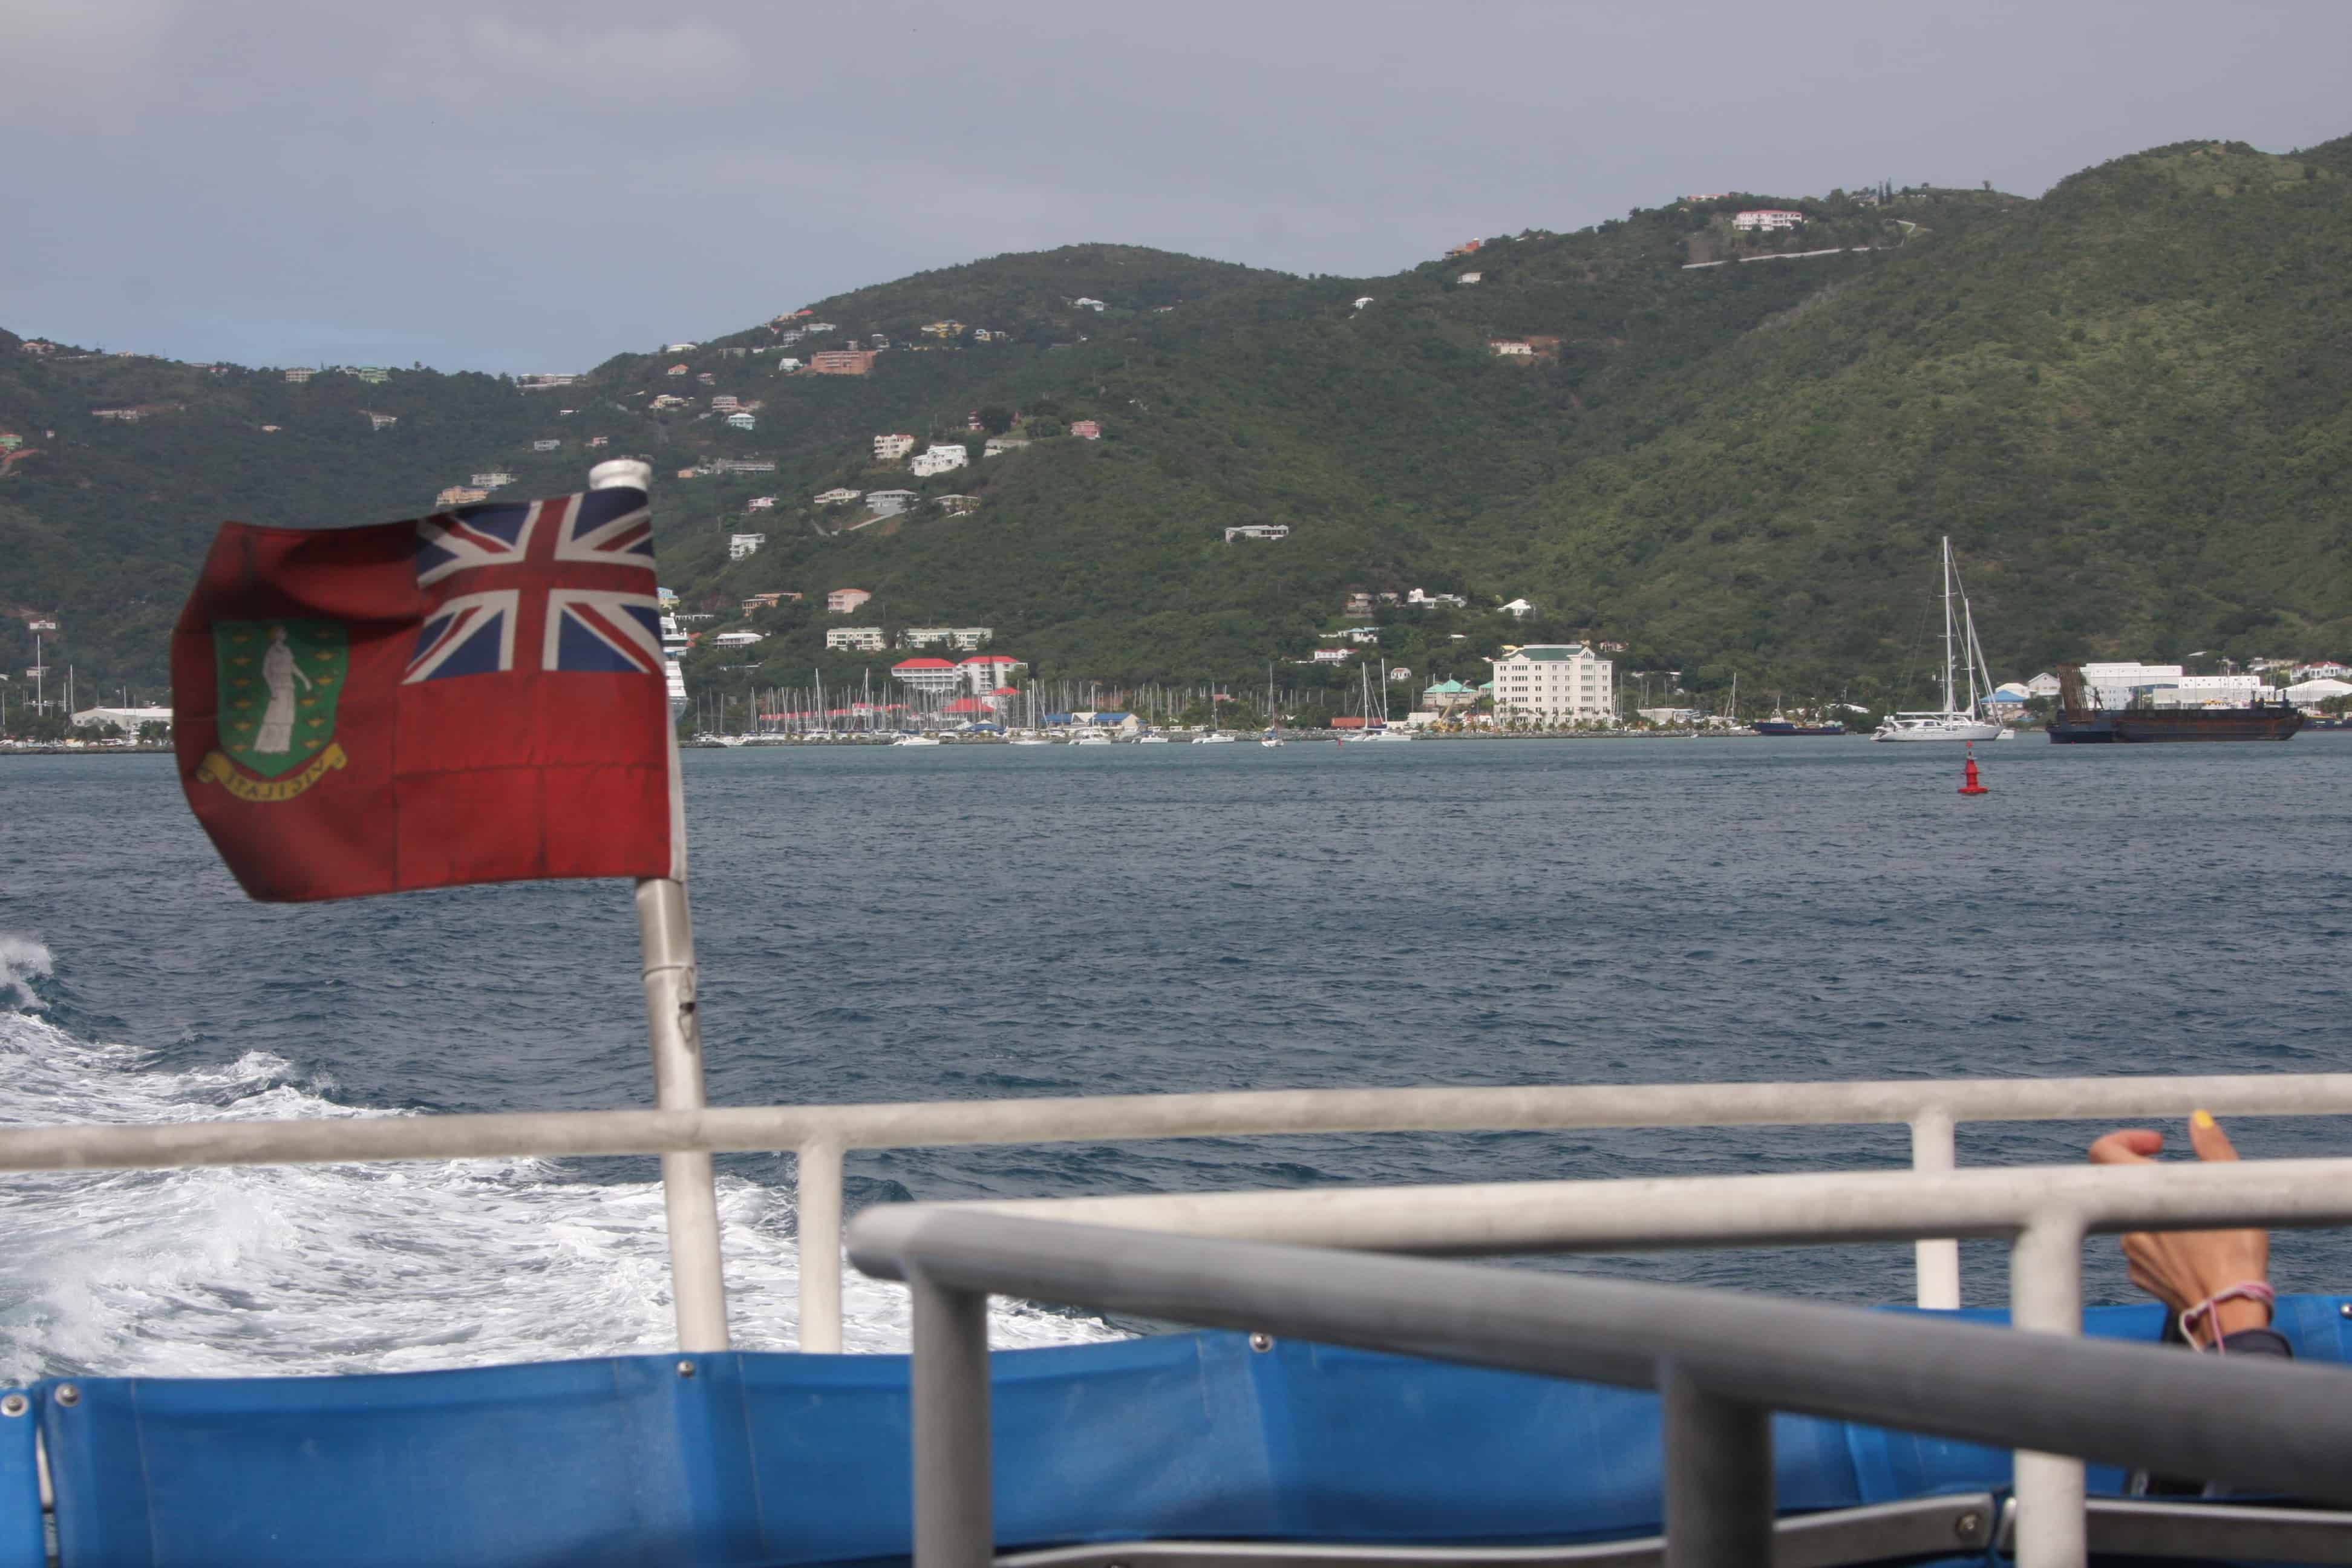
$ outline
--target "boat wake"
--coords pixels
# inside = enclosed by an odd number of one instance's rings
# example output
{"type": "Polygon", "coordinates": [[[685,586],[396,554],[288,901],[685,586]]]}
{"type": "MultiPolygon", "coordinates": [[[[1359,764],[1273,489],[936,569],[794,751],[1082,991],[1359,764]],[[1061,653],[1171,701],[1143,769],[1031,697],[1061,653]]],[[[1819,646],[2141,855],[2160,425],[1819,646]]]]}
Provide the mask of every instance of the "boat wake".
{"type": "MultiPolygon", "coordinates": [[[[0,1217],[14,1243],[0,1262],[0,1379],[72,1374],[224,1375],[406,1370],[666,1351],[674,1342],[659,1183],[590,1181],[565,1162],[512,1159],[426,1163],[0,1175],[0,1217]]],[[[81,1038],[41,1014],[51,954],[37,942],[0,933],[0,1125],[375,1117],[405,1112],[337,1103],[334,1086],[266,1051],[174,1072],[133,1045],[81,1038]]],[[[744,1350],[792,1349],[797,1329],[794,1225],[789,1189],[730,1175],[719,1185],[735,1344],[744,1350]]],[[[844,1341],[851,1351],[904,1350],[908,1328],[904,1291],[846,1274],[844,1341]]],[[[991,1329],[994,1343],[1008,1347],[1113,1337],[1107,1325],[1016,1303],[1001,1305],[991,1329]]]]}

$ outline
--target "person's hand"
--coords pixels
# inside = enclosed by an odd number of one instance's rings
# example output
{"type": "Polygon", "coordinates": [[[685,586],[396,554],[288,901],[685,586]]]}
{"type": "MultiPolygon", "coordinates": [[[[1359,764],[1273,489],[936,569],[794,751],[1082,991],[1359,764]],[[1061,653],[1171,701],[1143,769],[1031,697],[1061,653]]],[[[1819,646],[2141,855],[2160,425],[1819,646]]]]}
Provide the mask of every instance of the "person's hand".
{"type": "MultiPolygon", "coordinates": [[[[2259,1229],[2129,1233],[2121,1237],[2132,1282],[2167,1303],[2176,1315],[2234,1285],[2267,1279],[2268,1232],[2259,1229]]],[[[2164,1143],[2161,1133],[2147,1129],[2126,1129],[2105,1134],[2089,1147],[2092,1163],[2113,1164],[2151,1163],[2164,1143]]],[[[2207,1320],[2194,1325],[2197,1343],[2207,1347],[2229,1333],[2270,1323],[2270,1306],[2263,1301],[2236,1299],[2220,1304],[2207,1320]]],[[[2209,1112],[2200,1110],[2189,1120],[2189,1141],[2200,1161],[2234,1162],[2238,1157],[2231,1143],[2209,1112]]]]}

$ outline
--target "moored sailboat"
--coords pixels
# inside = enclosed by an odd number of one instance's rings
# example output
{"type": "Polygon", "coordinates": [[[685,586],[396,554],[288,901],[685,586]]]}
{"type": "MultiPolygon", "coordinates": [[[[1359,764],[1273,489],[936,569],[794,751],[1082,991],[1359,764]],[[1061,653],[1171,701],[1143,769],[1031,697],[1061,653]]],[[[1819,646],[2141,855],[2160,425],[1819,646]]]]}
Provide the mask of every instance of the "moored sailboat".
{"type": "Polygon", "coordinates": [[[1945,656],[1941,710],[1889,713],[1872,738],[1881,742],[1976,742],[2003,739],[2007,732],[2003,723],[1982,717],[1983,695],[1993,689],[1965,594],[1959,584],[1948,535],[1941,541],[1945,656]],[[1966,706],[1958,706],[1958,689],[1964,667],[1967,695],[1966,706]],[[1956,598],[1959,605],[1957,619],[1953,606],[1956,598]]]}

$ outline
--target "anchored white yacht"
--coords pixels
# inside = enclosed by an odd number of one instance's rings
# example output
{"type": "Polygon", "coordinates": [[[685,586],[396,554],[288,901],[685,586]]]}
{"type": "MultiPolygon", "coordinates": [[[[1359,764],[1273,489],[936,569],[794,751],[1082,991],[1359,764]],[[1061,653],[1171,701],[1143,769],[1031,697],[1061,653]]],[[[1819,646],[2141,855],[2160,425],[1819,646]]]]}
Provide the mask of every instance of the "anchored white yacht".
{"type": "Polygon", "coordinates": [[[1980,716],[1984,697],[1993,689],[1965,594],[1960,588],[1948,535],[1942,542],[1945,662],[1943,679],[1943,709],[1936,712],[1898,712],[1886,716],[1872,738],[1881,742],[1979,742],[2006,738],[2005,725],[1980,716]],[[1957,689],[1962,666],[1965,669],[1967,706],[1958,706],[1957,689]],[[1953,605],[1956,598],[1959,605],[1957,621],[1953,605]]]}

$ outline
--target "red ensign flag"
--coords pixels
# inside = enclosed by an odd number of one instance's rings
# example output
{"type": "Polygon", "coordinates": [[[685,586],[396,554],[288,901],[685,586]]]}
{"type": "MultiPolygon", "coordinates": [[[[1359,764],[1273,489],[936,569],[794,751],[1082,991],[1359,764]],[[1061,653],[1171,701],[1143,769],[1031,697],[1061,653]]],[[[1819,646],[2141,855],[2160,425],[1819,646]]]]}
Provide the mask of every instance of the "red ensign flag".
{"type": "Polygon", "coordinates": [[[291,530],[225,524],[173,631],[174,742],[185,792],[196,815],[247,893],[259,900],[323,900],[467,883],[548,878],[683,876],[684,831],[673,815],[674,753],[646,493],[613,488],[524,503],[478,505],[421,520],[341,530],[291,530]]]}

